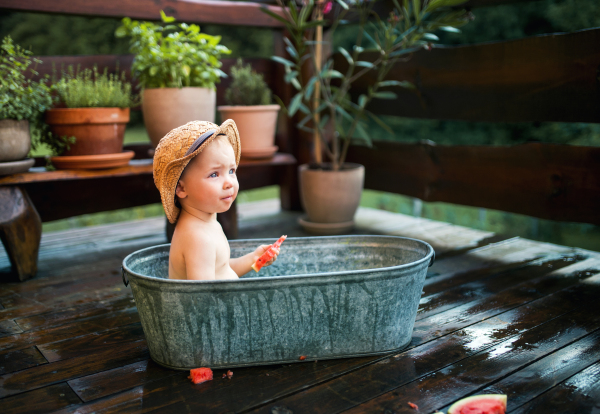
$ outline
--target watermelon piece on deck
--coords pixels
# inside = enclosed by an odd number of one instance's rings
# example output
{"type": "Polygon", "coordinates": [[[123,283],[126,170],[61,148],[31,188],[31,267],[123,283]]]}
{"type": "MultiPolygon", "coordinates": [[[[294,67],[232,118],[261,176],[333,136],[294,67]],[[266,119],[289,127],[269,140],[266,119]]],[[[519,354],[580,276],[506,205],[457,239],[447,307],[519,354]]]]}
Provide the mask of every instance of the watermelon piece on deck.
{"type": "Polygon", "coordinates": [[[448,414],[505,414],[507,405],[507,396],[499,394],[486,394],[482,395],[478,395],[467,397],[456,402],[448,409],[448,414]]]}
{"type": "Polygon", "coordinates": [[[211,369],[210,368],[200,367],[202,368],[198,368],[190,370],[190,376],[187,378],[191,379],[194,384],[199,384],[213,379],[213,373],[211,369]]]}

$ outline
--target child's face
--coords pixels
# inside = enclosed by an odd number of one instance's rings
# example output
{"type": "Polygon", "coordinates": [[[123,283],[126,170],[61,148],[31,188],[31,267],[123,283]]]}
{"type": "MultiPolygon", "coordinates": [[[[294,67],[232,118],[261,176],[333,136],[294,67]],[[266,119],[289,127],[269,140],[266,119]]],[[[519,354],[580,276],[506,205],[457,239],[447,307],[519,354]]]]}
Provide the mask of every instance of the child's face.
{"type": "Polygon", "coordinates": [[[225,212],[230,208],[237,195],[239,187],[236,175],[236,168],[235,155],[232,147],[228,141],[220,138],[213,141],[187,165],[177,185],[176,194],[184,208],[188,206],[209,214],[225,212]]]}

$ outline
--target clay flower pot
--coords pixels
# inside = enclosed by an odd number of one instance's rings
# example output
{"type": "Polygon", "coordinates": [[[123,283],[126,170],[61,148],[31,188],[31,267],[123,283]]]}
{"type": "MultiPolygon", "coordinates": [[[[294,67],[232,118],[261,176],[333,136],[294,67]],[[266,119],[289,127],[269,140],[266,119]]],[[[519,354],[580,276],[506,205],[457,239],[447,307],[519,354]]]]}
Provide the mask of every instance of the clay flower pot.
{"type": "Polygon", "coordinates": [[[29,122],[26,120],[20,120],[4,119],[0,121],[0,162],[8,162],[21,160],[25,159],[31,147],[31,143],[29,127],[29,122]]]}
{"type": "Polygon", "coordinates": [[[301,223],[307,230],[324,234],[335,234],[352,227],[353,219],[359,205],[364,182],[364,166],[351,163],[345,163],[342,170],[336,171],[329,169],[331,164],[323,163],[324,169],[313,169],[307,164],[299,165],[300,194],[302,203],[308,218],[301,223]],[[329,224],[321,227],[317,224],[329,224]]]}
{"type": "Polygon", "coordinates": [[[251,158],[262,158],[272,156],[278,149],[274,144],[278,112],[280,108],[279,105],[263,105],[241,106],[219,106],[218,109],[221,115],[221,120],[233,119],[237,127],[240,134],[241,146],[241,153],[242,157],[251,158]]]}
{"type": "Polygon", "coordinates": [[[130,118],[130,108],[58,108],[47,111],[45,120],[53,134],[59,136],[76,137],[76,142],[70,145],[70,149],[61,155],[74,156],[122,153],[123,141],[126,125],[130,118]]]}
{"type": "Polygon", "coordinates": [[[197,87],[185,87],[181,88],[154,88],[144,89],[142,95],[142,106],[144,122],[152,144],[156,147],[161,138],[173,129],[194,120],[214,122],[216,103],[216,93],[214,89],[197,87]]]}

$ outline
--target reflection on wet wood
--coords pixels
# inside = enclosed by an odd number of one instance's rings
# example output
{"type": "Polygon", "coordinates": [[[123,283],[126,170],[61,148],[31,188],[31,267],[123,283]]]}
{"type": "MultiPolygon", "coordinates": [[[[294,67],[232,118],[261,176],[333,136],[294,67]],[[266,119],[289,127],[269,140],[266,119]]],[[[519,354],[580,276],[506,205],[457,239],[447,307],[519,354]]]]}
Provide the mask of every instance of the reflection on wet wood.
{"type": "Polygon", "coordinates": [[[125,389],[131,388],[160,379],[181,373],[177,371],[162,367],[151,360],[146,360],[110,370],[69,381],[68,383],[81,399],[86,402],[120,392],[125,389]],[[118,381],[114,380],[118,377],[118,381]]]}
{"type": "Polygon", "coordinates": [[[22,334],[0,337],[0,349],[20,349],[35,344],[43,344],[55,342],[70,338],[88,334],[93,334],[97,332],[101,332],[107,329],[139,322],[139,317],[135,308],[123,311],[107,314],[88,319],[83,321],[39,331],[26,332],[22,334]]]}
{"type": "Polygon", "coordinates": [[[46,364],[48,362],[34,345],[33,347],[17,350],[0,352],[0,375],[3,374],[21,370],[42,364],[46,364]]]}
{"type": "Polygon", "coordinates": [[[4,414],[9,414],[25,412],[24,407],[27,413],[34,414],[42,414],[76,404],[80,403],[81,401],[69,386],[65,382],[47,387],[6,398],[0,400],[0,411],[4,414]]]}
{"type": "MultiPolygon", "coordinates": [[[[563,381],[592,365],[598,360],[597,350],[600,349],[600,330],[595,332],[547,356],[485,389],[480,393],[501,394],[507,394],[508,398],[507,410],[511,411],[517,408],[547,391],[563,381]],[[523,383],[527,383],[527,387],[523,387],[523,383]]],[[[560,412],[555,408],[555,412],[560,412]]]]}
{"type": "Polygon", "coordinates": [[[598,406],[598,401],[600,401],[600,361],[589,367],[560,384],[541,396],[533,400],[515,411],[515,414],[529,414],[545,412],[568,412],[591,413],[597,412],[598,406]]]}
{"type": "Polygon", "coordinates": [[[2,387],[0,391],[0,398],[40,388],[57,383],[103,371],[148,358],[148,353],[145,341],[139,341],[117,347],[105,352],[95,354],[93,358],[86,356],[78,357],[39,366],[0,376],[2,387]]]}
{"type": "MultiPolygon", "coordinates": [[[[461,228],[404,216],[394,219],[387,212],[379,217],[373,209],[364,209],[358,233],[394,233],[429,238],[441,254],[428,274],[410,346],[396,354],[283,365],[236,368],[232,380],[221,378],[225,370],[215,370],[214,381],[194,386],[187,377],[188,373],[166,369],[151,361],[130,289],[123,287],[118,269],[124,256],[137,249],[164,239],[162,217],[130,225],[117,225],[52,234],[42,242],[39,277],[21,284],[0,285],[0,326],[13,331],[0,336],[0,412],[29,412],[92,413],[147,412],[158,413],[187,412],[271,412],[274,407],[295,412],[393,411],[415,413],[405,402],[418,403],[421,412],[431,412],[475,392],[508,392],[509,407],[524,412],[547,411],[558,397],[568,397],[585,412],[589,401],[580,392],[595,396],[593,388],[565,386],[573,378],[596,379],[592,366],[600,359],[600,319],[594,311],[600,291],[600,254],[587,251],[515,238],[507,239],[474,230],[451,236],[461,228]],[[125,240],[132,234],[135,242],[125,240]]],[[[240,237],[276,236],[283,228],[294,236],[304,235],[295,222],[297,216],[288,212],[240,225],[240,237]]]]}
{"type": "Polygon", "coordinates": [[[65,359],[87,355],[92,355],[120,347],[122,345],[142,340],[144,339],[142,328],[139,322],[129,325],[99,333],[95,333],[61,341],[49,344],[38,345],[38,349],[49,362],[53,362],[65,359]]]}
{"type": "Polygon", "coordinates": [[[415,403],[426,413],[447,405],[477,390],[483,385],[499,379],[527,365],[532,361],[558,349],[600,328],[600,315],[590,311],[595,307],[590,307],[564,315],[524,333],[512,337],[465,360],[442,369],[418,381],[412,382],[349,410],[348,413],[362,413],[388,409],[399,413],[411,411],[407,401],[415,403]]]}
{"type": "MultiPolygon", "coordinates": [[[[573,309],[570,301],[581,297],[581,303],[590,306],[594,303],[594,296],[600,292],[600,286],[585,298],[579,296],[589,288],[580,284],[567,291],[555,295],[551,295],[527,305],[505,313],[498,317],[488,319],[432,341],[420,345],[399,354],[384,358],[375,364],[369,365],[333,380],[267,406],[256,412],[269,413],[272,406],[283,406],[294,412],[310,411],[311,405],[322,407],[322,412],[336,412],[351,408],[358,404],[436,371],[450,364],[454,364],[493,346],[543,324],[547,321],[568,314],[573,309]]],[[[368,408],[363,412],[371,412],[368,408]]]]}

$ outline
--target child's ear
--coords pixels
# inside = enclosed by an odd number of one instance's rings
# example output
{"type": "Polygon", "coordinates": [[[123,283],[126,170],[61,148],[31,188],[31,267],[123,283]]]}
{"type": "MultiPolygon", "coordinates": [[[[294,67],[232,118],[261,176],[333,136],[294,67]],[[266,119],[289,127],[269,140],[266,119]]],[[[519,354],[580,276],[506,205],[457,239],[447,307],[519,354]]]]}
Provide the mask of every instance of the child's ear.
{"type": "Polygon", "coordinates": [[[184,188],[184,182],[183,184],[181,180],[179,180],[176,187],[176,191],[175,193],[178,198],[182,199],[187,197],[187,194],[184,188]]]}

